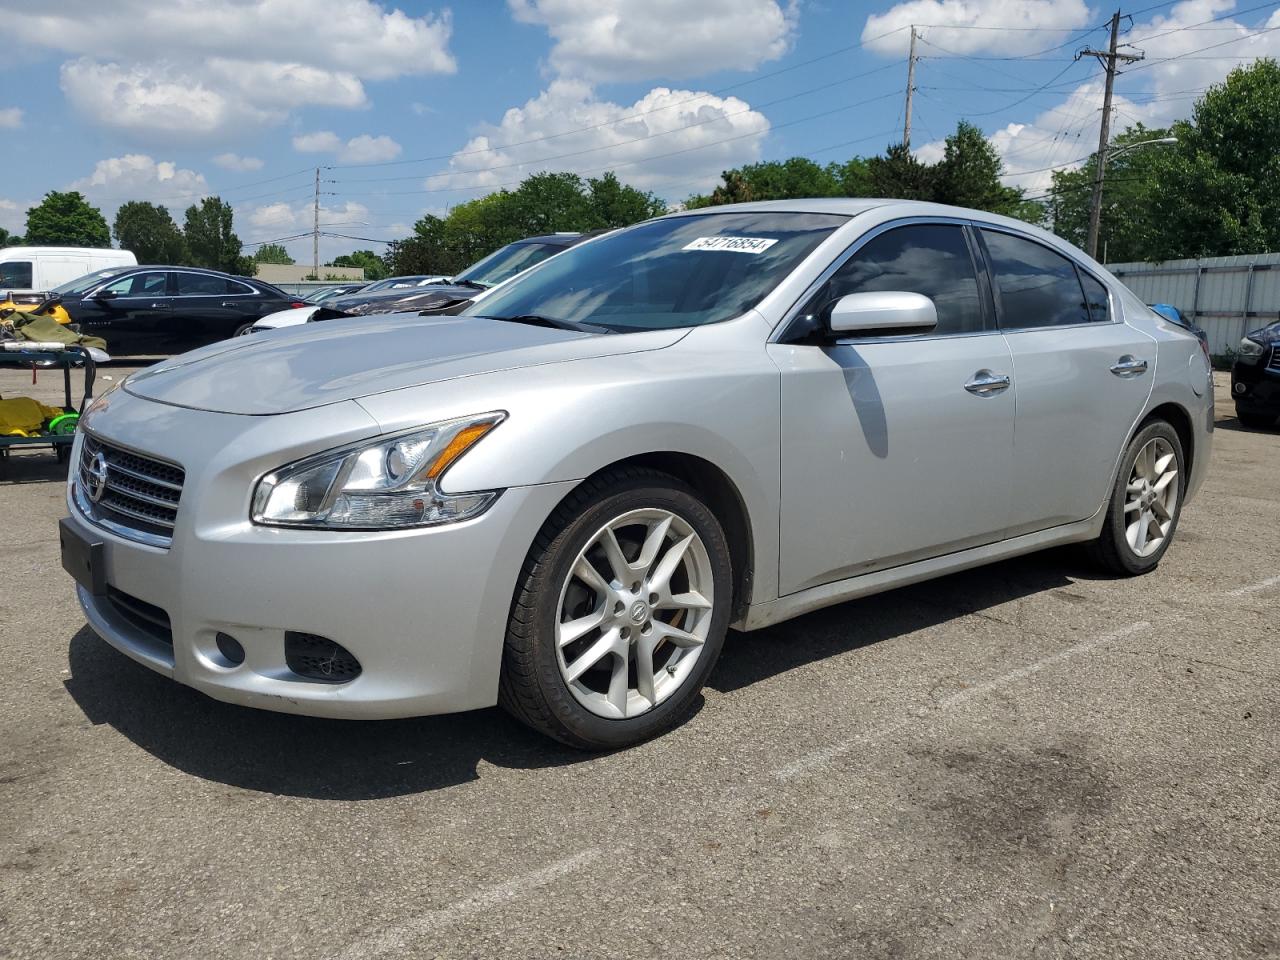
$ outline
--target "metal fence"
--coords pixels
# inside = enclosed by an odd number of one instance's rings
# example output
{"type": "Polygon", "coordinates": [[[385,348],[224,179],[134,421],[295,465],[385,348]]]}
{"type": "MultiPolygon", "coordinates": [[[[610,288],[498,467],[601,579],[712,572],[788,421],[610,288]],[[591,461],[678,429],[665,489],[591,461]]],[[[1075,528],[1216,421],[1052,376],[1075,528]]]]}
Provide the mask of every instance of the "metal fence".
{"type": "Polygon", "coordinates": [[[1109,264],[1108,269],[1146,303],[1170,303],[1207,331],[1211,353],[1222,354],[1237,349],[1244,334],[1280,318],[1280,253],[1169,261],[1162,263],[1138,263],[1109,264]]]}

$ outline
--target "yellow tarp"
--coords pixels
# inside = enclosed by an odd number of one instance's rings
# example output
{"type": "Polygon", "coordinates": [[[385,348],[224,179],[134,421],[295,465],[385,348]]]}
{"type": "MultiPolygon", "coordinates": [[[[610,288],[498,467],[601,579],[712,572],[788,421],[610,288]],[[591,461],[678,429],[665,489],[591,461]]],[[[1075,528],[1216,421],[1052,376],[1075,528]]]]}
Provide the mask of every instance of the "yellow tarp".
{"type": "Polygon", "coordinates": [[[62,409],[47,406],[27,397],[17,397],[9,399],[0,399],[0,436],[37,436],[45,421],[62,413],[62,409]]]}

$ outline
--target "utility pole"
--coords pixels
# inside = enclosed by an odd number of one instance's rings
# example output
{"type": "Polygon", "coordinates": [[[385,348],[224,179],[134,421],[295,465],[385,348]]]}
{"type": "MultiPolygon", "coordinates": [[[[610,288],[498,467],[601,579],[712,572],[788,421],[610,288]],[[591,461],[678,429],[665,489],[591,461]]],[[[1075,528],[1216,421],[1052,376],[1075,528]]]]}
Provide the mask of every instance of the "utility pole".
{"type": "Polygon", "coordinates": [[[318,243],[319,239],[319,207],[320,185],[320,170],[318,166],[315,171],[315,190],[313,204],[313,276],[317,281],[319,277],[318,269],[319,265],[318,243]]]}
{"type": "Polygon", "coordinates": [[[910,151],[911,130],[915,67],[917,58],[916,49],[917,34],[916,27],[912,24],[911,29],[907,86],[906,91],[904,132],[903,143],[905,150],[910,151]]]}
{"type": "Polygon", "coordinates": [[[1098,149],[1096,156],[1096,170],[1090,210],[1087,245],[1088,255],[1096,258],[1100,221],[1107,148],[1108,149],[1114,80],[1116,75],[1118,62],[1134,62],[1144,59],[1144,53],[1118,53],[1118,37],[1121,13],[1117,10],[1111,19],[1109,50],[1105,52],[1090,48],[1083,49],[1076,56],[1077,61],[1081,56],[1094,56],[1106,69],[1105,88],[1098,149]]]}

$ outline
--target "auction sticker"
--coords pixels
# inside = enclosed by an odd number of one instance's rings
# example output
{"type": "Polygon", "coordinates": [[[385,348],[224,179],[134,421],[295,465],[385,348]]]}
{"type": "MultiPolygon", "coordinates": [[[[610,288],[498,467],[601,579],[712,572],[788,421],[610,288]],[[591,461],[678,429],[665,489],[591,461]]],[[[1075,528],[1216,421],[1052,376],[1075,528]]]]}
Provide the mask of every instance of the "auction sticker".
{"type": "Polygon", "coordinates": [[[754,254],[761,254],[777,242],[777,238],[760,238],[725,236],[715,236],[713,237],[699,237],[685,246],[683,250],[721,251],[754,254]]]}

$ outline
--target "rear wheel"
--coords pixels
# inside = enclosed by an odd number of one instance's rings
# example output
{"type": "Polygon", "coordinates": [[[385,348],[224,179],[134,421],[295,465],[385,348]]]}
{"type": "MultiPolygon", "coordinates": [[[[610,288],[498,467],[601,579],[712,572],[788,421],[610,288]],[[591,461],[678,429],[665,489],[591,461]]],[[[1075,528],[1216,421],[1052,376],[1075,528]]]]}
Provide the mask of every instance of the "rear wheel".
{"type": "Polygon", "coordinates": [[[235,330],[232,337],[238,337],[248,335],[251,331],[254,324],[251,322],[242,325],[235,330]]]}
{"type": "Polygon", "coordinates": [[[1157,566],[1176,530],[1185,482],[1183,448],[1177,433],[1169,423],[1159,420],[1146,424],[1132,439],[1122,460],[1102,531],[1092,548],[1095,559],[1105,570],[1122,575],[1135,575],[1145,573],[1157,566]]]}
{"type": "Polygon", "coordinates": [[[581,749],[611,749],[630,745],[666,731],[687,716],[720,652],[729,620],[731,581],[729,550],[721,527],[708,507],[681,481],[656,471],[632,469],[613,472],[588,481],[562,504],[543,527],[526,561],[508,625],[500,687],[500,703],[519,720],[565,743],[581,749]]]}

